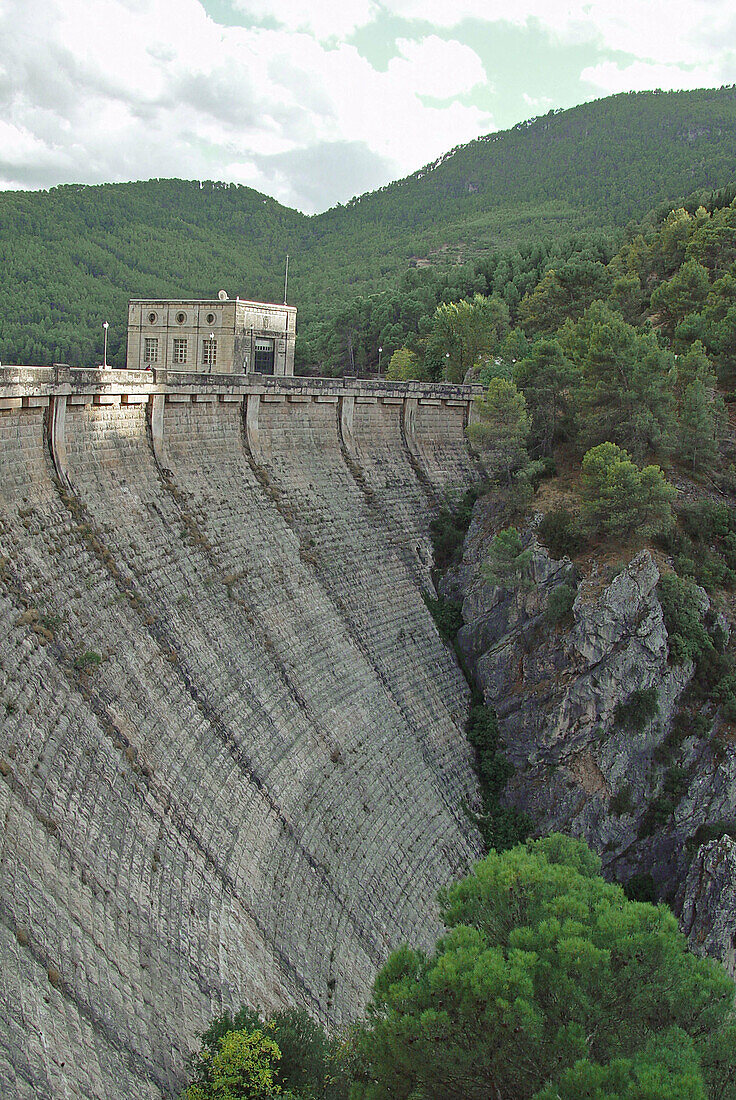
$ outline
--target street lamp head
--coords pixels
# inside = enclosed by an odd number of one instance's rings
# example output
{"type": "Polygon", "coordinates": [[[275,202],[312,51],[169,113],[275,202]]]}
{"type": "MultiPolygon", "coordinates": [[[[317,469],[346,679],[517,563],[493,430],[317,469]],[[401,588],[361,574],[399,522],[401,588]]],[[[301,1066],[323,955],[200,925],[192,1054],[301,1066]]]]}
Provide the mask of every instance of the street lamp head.
{"type": "Polygon", "coordinates": [[[109,327],[109,324],[106,320],[104,323],[103,321],[103,327],[106,331],[109,327]]]}

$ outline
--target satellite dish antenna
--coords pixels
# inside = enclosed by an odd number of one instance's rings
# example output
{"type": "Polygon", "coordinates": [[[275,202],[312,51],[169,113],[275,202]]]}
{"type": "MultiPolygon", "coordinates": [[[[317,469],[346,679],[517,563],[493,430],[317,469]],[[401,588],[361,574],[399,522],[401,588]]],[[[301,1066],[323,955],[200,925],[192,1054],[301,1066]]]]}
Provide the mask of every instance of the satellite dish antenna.
{"type": "Polygon", "coordinates": [[[223,302],[228,300],[228,295],[226,291],[221,289],[218,293],[218,299],[223,302]]]}

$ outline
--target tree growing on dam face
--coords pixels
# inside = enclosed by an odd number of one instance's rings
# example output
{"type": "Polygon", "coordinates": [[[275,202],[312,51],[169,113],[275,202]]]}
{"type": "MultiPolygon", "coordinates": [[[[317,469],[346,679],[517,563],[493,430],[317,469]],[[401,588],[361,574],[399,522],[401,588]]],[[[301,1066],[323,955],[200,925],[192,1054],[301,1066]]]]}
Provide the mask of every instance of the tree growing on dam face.
{"type": "Polygon", "coordinates": [[[502,853],[492,851],[470,876],[446,890],[441,898],[446,932],[430,956],[404,946],[393,954],[378,976],[365,1023],[356,1040],[358,1064],[351,1100],[628,1100],[732,1100],[736,1095],[736,1027],[732,1021],[733,983],[716,963],[690,955],[669,909],[627,900],[621,888],[600,878],[600,860],[582,843],[555,834],[502,853]]]}

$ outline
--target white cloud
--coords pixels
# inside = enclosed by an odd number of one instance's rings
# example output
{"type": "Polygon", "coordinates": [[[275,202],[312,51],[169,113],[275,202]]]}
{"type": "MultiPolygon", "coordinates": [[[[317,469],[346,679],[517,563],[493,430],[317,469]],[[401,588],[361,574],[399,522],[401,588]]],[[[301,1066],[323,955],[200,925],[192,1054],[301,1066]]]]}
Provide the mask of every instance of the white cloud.
{"type": "Polygon", "coordinates": [[[638,61],[621,66],[610,60],[585,68],[580,75],[581,81],[592,85],[598,93],[606,95],[626,91],[639,91],[655,89],[668,90],[683,90],[699,88],[720,83],[720,77],[713,68],[682,68],[678,66],[638,61]]]}
{"type": "MultiPolygon", "coordinates": [[[[413,170],[447,149],[492,128],[491,116],[455,99],[486,78],[479,56],[467,46],[431,35],[417,41],[405,39],[384,73],[378,71],[348,43],[323,43],[305,31],[220,26],[210,19],[196,0],[15,0],[0,10],[0,39],[10,63],[0,77],[0,109],[8,139],[0,144],[0,175],[27,187],[72,180],[86,182],[169,175],[243,180],[309,210],[350,197],[360,164],[372,186],[413,170]],[[334,149],[329,180],[307,153],[314,148],[334,149]],[[298,174],[287,180],[286,168],[297,163],[314,174],[300,190],[298,174]],[[321,203],[312,185],[319,175],[324,191],[321,203]],[[442,108],[424,105],[423,96],[443,101],[442,108]]],[[[371,14],[368,0],[346,0],[344,18],[348,25],[371,14]]],[[[318,9],[284,0],[275,9],[284,16],[318,9]]]]}
{"type": "Polygon", "coordinates": [[[521,96],[524,102],[532,111],[540,113],[546,112],[554,105],[552,98],[545,96],[531,96],[524,91],[521,96]]]}
{"type": "Polygon", "coordinates": [[[487,82],[486,72],[478,55],[471,48],[456,41],[445,41],[434,34],[419,41],[400,38],[396,44],[400,56],[391,60],[388,67],[389,75],[410,94],[412,90],[417,94],[444,100],[468,92],[479,84],[487,82]]]}
{"type": "MultiPolygon", "coordinates": [[[[736,14],[724,0],[616,0],[479,0],[287,0],[230,0],[253,21],[253,26],[222,26],[207,16],[202,0],[0,0],[0,177],[10,186],[43,186],[66,181],[89,182],[172,175],[240,180],[310,211],[405,174],[493,127],[493,118],[470,101],[485,102],[492,86],[477,51],[453,38],[452,27],[469,18],[543,27],[552,39],[590,44],[626,53],[624,61],[602,59],[582,72],[581,99],[593,88],[598,94],[640,87],[685,87],[736,81],[736,14]],[[384,71],[378,71],[345,38],[387,10],[410,21],[384,71]],[[421,20],[413,37],[410,20],[421,20]]],[[[531,114],[554,105],[548,95],[525,96],[531,114]]]]}
{"type": "Polygon", "coordinates": [[[450,29],[469,19],[522,26],[533,23],[545,29],[552,38],[568,42],[589,42],[639,58],[666,64],[696,64],[708,62],[713,56],[736,48],[736,12],[730,0],[516,0],[512,5],[506,0],[455,0],[450,5],[444,0],[392,0],[391,9],[409,19],[426,19],[435,26],[450,29]]]}
{"type": "MultiPolygon", "coordinates": [[[[270,0],[267,10],[268,17],[285,28],[313,33],[321,40],[347,37],[358,28],[366,25],[378,13],[379,5],[373,0],[270,0]]],[[[265,14],[263,0],[233,0],[233,7],[254,20],[263,20],[265,14]]]]}

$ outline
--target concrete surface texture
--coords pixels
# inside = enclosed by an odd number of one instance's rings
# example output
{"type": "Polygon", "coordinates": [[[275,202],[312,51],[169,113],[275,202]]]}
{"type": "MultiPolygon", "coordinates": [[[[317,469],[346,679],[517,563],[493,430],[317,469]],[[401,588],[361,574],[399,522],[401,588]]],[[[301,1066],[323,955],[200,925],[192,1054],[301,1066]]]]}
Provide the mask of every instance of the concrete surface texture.
{"type": "Polygon", "coordinates": [[[0,370],[0,945],[0,1096],[20,1098],[159,1098],[179,1091],[186,1057],[213,1015],[246,1003],[266,1009],[297,1003],[334,1029],[360,1013],[376,971],[394,945],[405,940],[429,946],[438,931],[436,891],[480,856],[480,844],[463,806],[477,797],[464,730],[468,687],[426,609],[422,594],[431,592],[429,520],[441,501],[479,476],[463,437],[472,390],[294,379],[168,379],[160,373],[0,370]]]}

